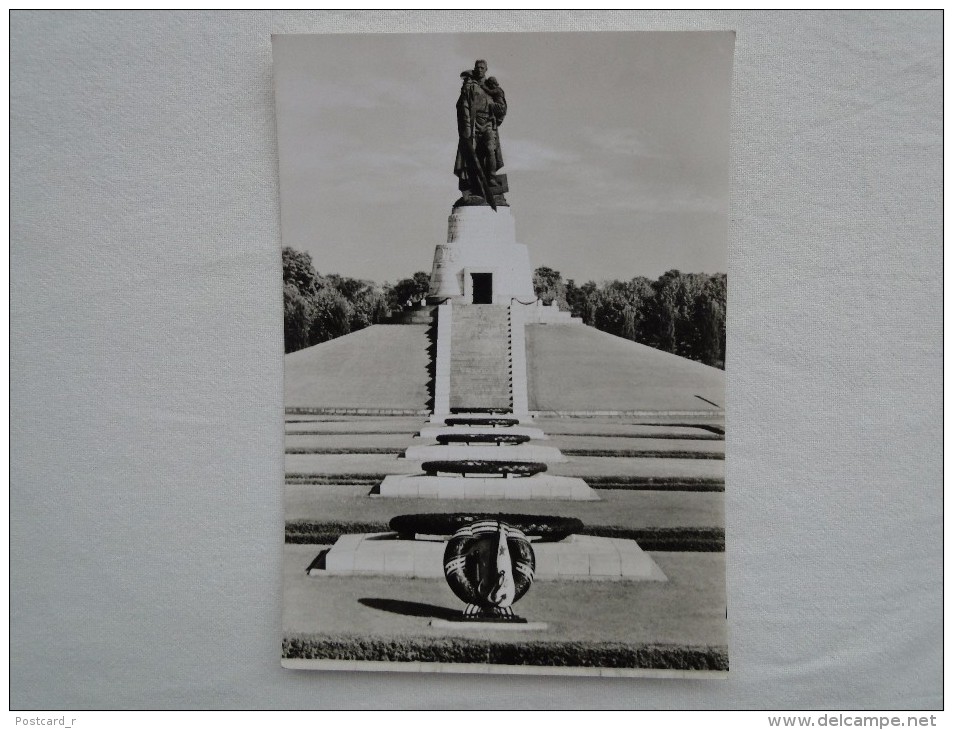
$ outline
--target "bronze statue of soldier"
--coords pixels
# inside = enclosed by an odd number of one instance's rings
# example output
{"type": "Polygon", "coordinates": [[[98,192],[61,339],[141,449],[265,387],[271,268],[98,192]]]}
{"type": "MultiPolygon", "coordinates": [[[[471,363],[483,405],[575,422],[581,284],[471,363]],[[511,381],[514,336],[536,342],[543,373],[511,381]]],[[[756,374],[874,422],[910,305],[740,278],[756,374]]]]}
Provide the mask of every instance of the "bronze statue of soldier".
{"type": "Polygon", "coordinates": [[[495,78],[486,76],[487,66],[485,59],[476,60],[473,70],[461,72],[463,83],[456,107],[459,139],[454,171],[459,179],[459,188],[463,195],[454,205],[488,205],[495,210],[498,205],[507,205],[504,195],[508,190],[506,175],[497,174],[503,164],[498,131],[507,110],[505,95],[495,78]]]}

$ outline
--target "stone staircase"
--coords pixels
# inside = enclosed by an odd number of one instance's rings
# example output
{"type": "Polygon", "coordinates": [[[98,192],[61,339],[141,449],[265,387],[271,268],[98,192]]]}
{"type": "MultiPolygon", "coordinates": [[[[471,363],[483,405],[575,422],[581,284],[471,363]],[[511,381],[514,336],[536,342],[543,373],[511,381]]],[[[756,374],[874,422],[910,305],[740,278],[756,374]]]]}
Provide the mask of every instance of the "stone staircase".
{"type": "Polygon", "coordinates": [[[450,408],[513,408],[511,383],[512,379],[510,323],[510,307],[496,305],[455,305],[452,309],[450,364],[450,408]]]}

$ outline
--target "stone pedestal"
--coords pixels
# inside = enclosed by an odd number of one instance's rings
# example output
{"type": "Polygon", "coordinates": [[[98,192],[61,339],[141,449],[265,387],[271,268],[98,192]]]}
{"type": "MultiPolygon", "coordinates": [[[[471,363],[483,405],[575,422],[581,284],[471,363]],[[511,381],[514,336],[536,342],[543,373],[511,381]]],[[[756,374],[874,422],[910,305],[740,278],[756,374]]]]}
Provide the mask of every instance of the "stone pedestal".
{"type": "MultiPolygon", "coordinates": [[[[645,552],[632,540],[581,535],[573,535],[558,542],[533,542],[533,549],[536,558],[535,581],[668,581],[667,577],[649,554],[645,552]]],[[[441,539],[402,540],[392,533],[357,533],[342,535],[324,557],[324,568],[313,565],[307,570],[310,576],[331,575],[385,575],[420,578],[444,579],[443,559],[446,543],[441,539]]]]}
{"type": "Polygon", "coordinates": [[[501,206],[495,211],[488,206],[462,206],[454,209],[449,218],[447,243],[436,247],[428,297],[428,303],[440,303],[447,299],[457,303],[510,304],[513,298],[528,303],[535,300],[532,279],[532,272],[527,247],[516,242],[514,219],[508,207],[501,206]]]}
{"type": "Polygon", "coordinates": [[[425,444],[411,446],[406,449],[403,456],[407,460],[421,461],[440,460],[455,460],[518,461],[552,463],[564,463],[568,460],[557,448],[532,444],[511,445],[459,444],[425,444]]]}

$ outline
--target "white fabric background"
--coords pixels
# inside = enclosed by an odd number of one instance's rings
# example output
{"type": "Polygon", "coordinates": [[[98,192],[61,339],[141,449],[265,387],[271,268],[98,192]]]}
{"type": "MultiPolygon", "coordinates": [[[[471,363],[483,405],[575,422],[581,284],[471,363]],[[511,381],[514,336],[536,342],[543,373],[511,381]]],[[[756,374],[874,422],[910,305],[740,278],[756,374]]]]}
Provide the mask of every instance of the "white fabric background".
{"type": "Polygon", "coordinates": [[[941,703],[941,16],[938,12],[784,13],[205,13],[14,12],[11,21],[12,127],[11,700],[13,708],[339,708],[344,707],[939,708],[941,703]],[[737,29],[733,97],[733,170],[728,361],[728,571],[732,669],[728,681],[657,681],[289,672],[279,667],[282,440],[282,341],[276,151],[270,33],[272,32],[737,29]]]}

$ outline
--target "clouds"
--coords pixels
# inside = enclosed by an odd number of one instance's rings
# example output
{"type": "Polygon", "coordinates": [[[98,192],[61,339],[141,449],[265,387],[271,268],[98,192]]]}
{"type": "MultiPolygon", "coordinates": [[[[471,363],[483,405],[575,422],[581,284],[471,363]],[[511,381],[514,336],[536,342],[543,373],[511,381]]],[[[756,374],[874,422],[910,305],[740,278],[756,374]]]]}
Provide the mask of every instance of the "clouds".
{"type": "Polygon", "coordinates": [[[518,139],[504,144],[505,170],[536,187],[546,187],[548,202],[554,198],[562,200],[560,212],[574,217],[603,218],[607,215],[654,213],[725,213],[727,209],[727,169],[696,158],[686,158],[674,155],[657,139],[642,130],[620,127],[588,127],[567,138],[564,143],[518,139]]]}
{"type": "Polygon", "coordinates": [[[578,154],[550,145],[537,141],[526,139],[503,139],[501,143],[507,173],[512,170],[531,172],[550,171],[563,168],[576,162],[580,159],[578,154]]]}
{"type": "Polygon", "coordinates": [[[363,78],[347,80],[315,80],[311,93],[320,99],[320,105],[324,111],[375,110],[382,111],[399,107],[426,104],[428,97],[416,78],[395,78],[382,72],[365,74],[363,78]]]}
{"type": "Polygon", "coordinates": [[[437,194],[454,185],[455,178],[452,173],[455,146],[448,149],[447,143],[422,139],[385,150],[364,147],[353,143],[339,145],[331,157],[334,168],[342,170],[335,183],[339,194],[359,198],[367,195],[372,182],[375,202],[396,202],[408,200],[408,190],[418,196],[424,194],[437,194]],[[434,174],[439,168],[445,171],[444,175],[434,174]]]}
{"type": "Polygon", "coordinates": [[[599,128],[590,126],[583,130],[582,135],[583,139],[606,155],[615,156],[623,156],[633,158],[650,158],[657,159],[665,157],[665,153],[658,138],[654,138],[644,130],[640,130],[630,127],[619,127],[599,128]]]}
{"type": "MultiPolygon", "coordinates": [[[[443,241],[449,206],[459,193],[452,169],[457,143],[455,105],[460,87],[459,73],[483,57],[505,90],[510,107],[499,133],[518,234],[530,244],[533,264],[552,264],[555,257],[576,278],[598,278],[648,262],[664,271],[667,257],[689,271],[695,258],[712,270],[711,246],[723,260],[727,249],[723,234],[707,236],[712,215],[728,220],[728,103],[730,88],[730,36],[714,41],[706,34],[668,33],[481,33],[456,35],[436,34],[277,37],[274,49],[278,115],[283,242],[322,259],[322,269],[362,278],[392,280],[429,267],[434,245],[443,241]],[[659,250],[632,258],[632,239],[658,242],[659,250]],[[578,241],[598,241],[599,256],[580,248],[578,241]]],[[[635,269],[624,276],[662,273],[635,269]]]]}

